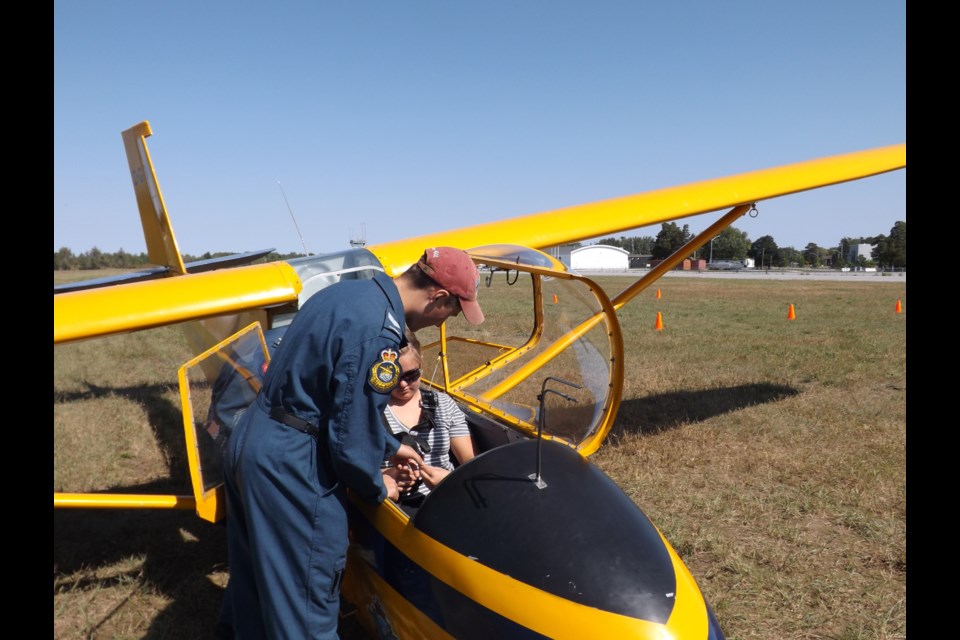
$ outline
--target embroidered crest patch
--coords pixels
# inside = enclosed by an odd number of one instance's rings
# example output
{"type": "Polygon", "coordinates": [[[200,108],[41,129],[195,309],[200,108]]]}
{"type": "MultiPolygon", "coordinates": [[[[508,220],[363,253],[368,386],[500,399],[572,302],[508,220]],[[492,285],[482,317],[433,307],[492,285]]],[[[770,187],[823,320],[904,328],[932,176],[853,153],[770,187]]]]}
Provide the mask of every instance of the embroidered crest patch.
{"type": "Polygon", "coordinates": [[[396,387],[399,381],[400,375],[400,368],[397,360],[399,355],[396,350],[387,348],[381,351],[379,360],[371,367],[370,374],[368,381],[372,388],[379,393],[388,393],[396,387]]]}

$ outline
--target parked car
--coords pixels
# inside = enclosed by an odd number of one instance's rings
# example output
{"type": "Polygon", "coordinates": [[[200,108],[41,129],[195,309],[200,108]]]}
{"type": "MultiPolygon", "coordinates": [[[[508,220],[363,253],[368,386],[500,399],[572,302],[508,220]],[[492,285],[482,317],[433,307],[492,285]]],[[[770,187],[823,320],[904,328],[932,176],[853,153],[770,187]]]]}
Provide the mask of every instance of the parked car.
{"type": "Polygon", "coordinates": [[[709,270],[730,270],[739,271],[745,267],[742,262],[729,260],[731,261],[714,261],[706,263],[709,270]]]}

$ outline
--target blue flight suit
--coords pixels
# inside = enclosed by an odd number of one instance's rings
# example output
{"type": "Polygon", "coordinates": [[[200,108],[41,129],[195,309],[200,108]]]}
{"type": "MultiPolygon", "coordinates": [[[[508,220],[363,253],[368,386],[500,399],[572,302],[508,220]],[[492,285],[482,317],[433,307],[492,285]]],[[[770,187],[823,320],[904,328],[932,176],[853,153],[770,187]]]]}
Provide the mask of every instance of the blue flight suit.
{"type": "Polygon", "coordinates": [[[244,414],[229,439],[224,457],[230,582],[226,595],[236,638],[308,639],[337,638],[340,582],[345,565],[348,542],[346,506],[348,488],[367,500],[381,502],[388,496],[379,471],[382,459],[397,452],[399,443],[385,432],[382,415],[392,389],[399,379],[399,365],[394,365],[405,333],[404,311],[397,287],[387,275],[377,274],[373,279],[341,281],[313,295],[295,316],[269,365],[260,394],[244,414]]]}

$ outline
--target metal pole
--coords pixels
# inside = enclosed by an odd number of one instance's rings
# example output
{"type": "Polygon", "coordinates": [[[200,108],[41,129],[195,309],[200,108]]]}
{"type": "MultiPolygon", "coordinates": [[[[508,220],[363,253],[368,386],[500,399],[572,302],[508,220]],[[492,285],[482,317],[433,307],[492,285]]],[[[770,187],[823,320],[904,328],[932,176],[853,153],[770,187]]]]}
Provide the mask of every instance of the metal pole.
{"type": "Polygon", "coordinates": [[[297,222],[288,201],[279,179],[278,178],[277,183],[287,207],[295,226],[297,232],[301,242],[305,255],[309,255],[309,252],[308,252],[297,222]]]}

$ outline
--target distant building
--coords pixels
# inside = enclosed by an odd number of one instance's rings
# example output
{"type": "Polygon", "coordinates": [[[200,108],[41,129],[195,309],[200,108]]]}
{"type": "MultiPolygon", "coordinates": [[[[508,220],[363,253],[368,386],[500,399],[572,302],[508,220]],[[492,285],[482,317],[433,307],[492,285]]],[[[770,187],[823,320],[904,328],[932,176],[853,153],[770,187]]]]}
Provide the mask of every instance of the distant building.
{"type": "Polygon", "coordinates": [[[626,271],[629,267],[629,252],[621,248],[607,245],[594,244],[574,249],[570,252],[570,268],[576,271],[592,270],[613,271],[626,271]]]}
{"type": "MultiPolygon", "coordinates": [[[[614,249],[615,247],[604,245],[594,245],[582,246],[577,243],[557,246],[547,248],[543,251],[569,268],[574,269],[572,265],[573,253],[581,249],[592,249],[601,252],[605,249],[614,249]]],[[[614,266],[582,266],[577,268],[594,270],[599,269],[608,269],[621,270],[625,268],[634,269],[640,269],[649,268],[652,256],[648,254],[627,254],[627,267],[620,266],[620,257],[612,259],[614,266]]],[[[591,252],[584,254],[578,253],[577,263],[586,262],[591,252]]],[[[590,261],[595,261],[591,256],[590,261]]]]}
{"type": "Polygon", "coordinates": [[[551,256],[570,268],[571,262],[570,263],[572,250],[576,248],[578,244],[567,244],[565,245],[555,246],[544,249],[544,252],[551,256]]]}
{"type": "MultiPolygon", "coordinates": [[[[707,261],[704,259],[696,259],[696,260],[687,258],[680,261],[674,268],[674,270],[683,271],[690,271],[694,270],[699,271],[707,270],[707,261]]],[[[662,259],[655,259],[650,261],[650,268],[655,267],[665,261],[662,259]]]]}
{"type": "Polygon", "coordinates": [[[652,259],[652,254],[637,254],[635,255],[630,255],[629,260],[631,269],[641,269],[650,267],[650,263],[652,259]]]}
{"type": "Polygon", "coordinates": [[[852,244],[847,247],[847,254],[845,260],[848,263],[855,264],[859,262],[859,258],[862,257],[866,260],[872,260],[872,250],[876,245],[861,243],[859,244],[852,244]]]}

